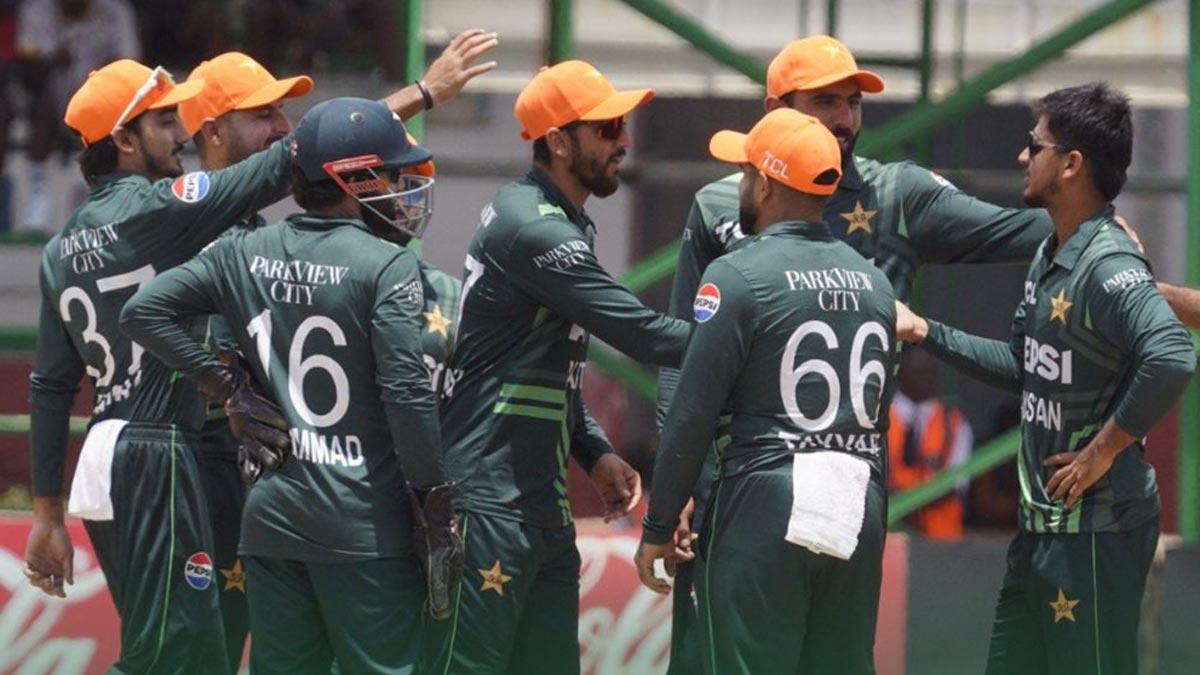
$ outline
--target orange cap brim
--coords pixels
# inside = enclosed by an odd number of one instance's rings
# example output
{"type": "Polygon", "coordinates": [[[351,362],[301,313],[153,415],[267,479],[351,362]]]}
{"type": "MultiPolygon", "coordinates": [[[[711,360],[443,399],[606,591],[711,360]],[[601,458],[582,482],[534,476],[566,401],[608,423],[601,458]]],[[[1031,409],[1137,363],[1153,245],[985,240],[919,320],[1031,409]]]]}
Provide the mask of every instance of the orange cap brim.
{"type": "Polygon", "coordinates": [[[270,104],[280,100],[298,97],[305,95],[313,89],[313,81],[310,77],[302,75],[293,77],[281,79],[265,86],[247,97],[234,108],[241,110],[254,108],[270,104]]]}
{"type": "Polygon", "coordinates": [[[614,119],[626,115],[636,108],[649,102],[656,95],[652,89],[637,89],[626,91],[618,91],[578,118],[584,121],[593,121],[614,119]]]}
{"type": "Polygon", "coordinates": [[[709,147],[710,154],[718,160],[735,164],[744,164],[749,162],[746,149],[747,134],[728,130],[722,130],[713,135],[710,140],[709,147]]]}
{"type": "Polygon", "coordinates": [[[174,106],[184,101],[190,100],[199,94],[203,89],[205,82],[203,78],[186,81],[176,85],[161,98],[148,106],[147,109],[154,110],[174,106]]]}
{"type": "Polygon", "coordinates": [[[856,80],[862,92],[874,94],[884,91],[884,83],[881,77],[874,72],[863,70],[857,70],[831,74],[815,79],[801,87],[798,87],[792,91],[809,91],[822,88],[843,81],[852,79],[856,80]]]}

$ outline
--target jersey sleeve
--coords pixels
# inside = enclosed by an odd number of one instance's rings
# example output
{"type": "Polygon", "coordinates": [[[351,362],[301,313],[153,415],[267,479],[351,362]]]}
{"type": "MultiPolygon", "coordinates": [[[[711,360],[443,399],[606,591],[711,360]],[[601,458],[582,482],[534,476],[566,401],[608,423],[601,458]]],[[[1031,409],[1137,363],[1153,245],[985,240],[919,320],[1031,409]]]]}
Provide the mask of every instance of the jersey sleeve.
{"type": "Polygon", "coordinates": [[[423,284],[415,255],[403,253],[391,261],[378,277],[370,327],[371,344],[376,366],[376,380],[381,390],[385,413],[401,466],[408,481],[423,489],[445,483],[441,457],[441,439],[436,399],[422,355],[421,335],[423,330],[422,315],[424,305],[423,284]]]}
{"type": "Polygon", "coordinates": [[[929,328],[927,336],[920,344],[926,351],[967,375],[999,389],[1019,393],[1023,386],[1022,363],[1024,344],[1025,306],[1023,301],[1015,312],[1012,327],[1012,336],[1009,342],[976,336],[932,320],[928,320],[929,328]]]}
{"type": "Polygon", "coordinates": [[[1042,209],[1016,209],[999,207],[966,194],[938,175],[915,165],[907,165],[902,178],[905,183],[904,213],[911,240],[923,264],[1027,262],[1033,258],[1039,246],[1053,230],[1048,214],[1042,209]]]}
{"type": "Polygon", "coordinates": [[[581,395],[576,395],[574,403],[575,411],[575,422],[570,441],[570,452],[585,472],[589,473],[599,459],[605,454],[615,451],[603,429],[591,415],[585,404],[581,395]]]}
{"type": "Polygon", "coordinates": [[[179,260],[189,259],[244,217],[285,197],[290,187],[290,135],[233,166],[211,172],[197,171],[175,178],[162,179],[152,184],[147,203],[153,222],[151,234],[167,238],[179,260]]]}
{"type": "Polygon", "coordinates": [[[644,523],[644,540],[652,545],[670,541],[678,518],[697,481],[714,437],[721,409],[746,361],[752,343],[753,329],[758,320],[758,306],[751,289],[741,274],[730,265],[719,260],[710,265],[702,279],[702,285],[712,284],[719,290],[721,303],[705,321],[697,324],[682,365],[678,386],[665,421],[659,452],[655,467],[651,501],[644,523]]]}
{"type": "MultiPolygon", "coordinates": [[[[668,316],[691,323],[693,314],[692,305],[702,277],[709,264],[723,253],[723,248],[707,228],[703,210],[698,200],[694,200],[685,224],[669,302],[668,316]]],[[[658,395],[656,421],[661,428],[678,382],[679,372],[677,368],[664,367],[660,370],[658,378],[658,395]]]]}
{"type": "Polygon", "coordinates": [[[524,225],[514,237],[505,269],[520,289],[551,310],[638,361],[669,366],[679,365],[691,328],[687,323],[665,316],[646,307],[628,290],[615,281],[599,263],[590,245],[574,225],[567,221],[555,218],[546,218],[524,225]]]}
{"type": "Polygon", "coordinates": [[[1195,370],[1196,358],[1189,334],[1176,317],[1156,287],[1153,276],[1143,260],[1132,254],[1123,253],[1106,257],[1096,264],[1089,277],[1087,300],[1088,315],[1095,330],[1115,343],[1130,359],[1135,370],[1116,403],[1113,416],[1118,427],[1136,437],[1144,437],[1182,393],[1195,370]]]}
{"type": "Polygon", "coordinates": [[[170,368],[190,376],[200,369],[217,364],[216,356],[184,326],[190,319],[197,316],[219,313],[220,294],[224,279],[214,262],[224,249],[223,242],[208,249],[188,262],[170,269],[151,280],[124,305],[120,317],[120,328],[127,336],[141,345],[170,368]]]}
{"type": "Polygon", "coordinates": [[[38,497],[52,497],[62,494],[69,435],[69,416],[85,370],[85,363],[77,352],[59,315],[44,273],[41,278],[42,299],[40,308],[35,363],[30,379],[31,428],[30,435],[33,496],[38,497]]]}

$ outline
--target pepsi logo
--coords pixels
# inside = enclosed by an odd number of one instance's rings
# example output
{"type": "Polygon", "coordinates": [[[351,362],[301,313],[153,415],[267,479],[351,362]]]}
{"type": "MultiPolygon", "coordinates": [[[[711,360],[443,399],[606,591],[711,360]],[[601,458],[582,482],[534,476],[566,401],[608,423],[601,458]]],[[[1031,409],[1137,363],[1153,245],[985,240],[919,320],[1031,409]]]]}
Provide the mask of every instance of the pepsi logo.
{"type": "Polygon", "coordinates": [[[174,180],[171,186],[172,193],[179,200],[185,203],[195,203],[200,201],[208,194],[210,187],[210,180],[206,172],[192,172],[179,177],[174,180]]]}
{"type": "Polygon", "coordinates": [[[190,556],[186,561],[184,571],[185,579],[189,586],[197,590],[205,590],[211,585],[213,578],[213,564],[211,558],[206,552],[200,551],[190,556]]]}
{"type": "Polygon", "coordinates": [[[718,311],[721,301],[721,295],[718,287],[714,284],[710,282],[702,285],[698,291],[694,303],[694,314],[695,320],[699,323],[704,323],[713,317],[718,311]]]}

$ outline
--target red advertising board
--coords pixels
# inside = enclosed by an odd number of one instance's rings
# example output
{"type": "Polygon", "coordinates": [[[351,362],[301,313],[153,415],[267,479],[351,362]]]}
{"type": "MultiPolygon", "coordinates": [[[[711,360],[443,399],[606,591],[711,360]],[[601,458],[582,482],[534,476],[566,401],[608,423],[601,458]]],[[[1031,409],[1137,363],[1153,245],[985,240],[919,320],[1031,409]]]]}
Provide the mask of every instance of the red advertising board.
{"type": "MultiPolygon", "coordinates": [[[[0,516],[0,675],[99,675],[115,660],[119,647],[119,624],[101,572],[81,524],[74,520],[69,527],[76,547],[75,584],[68,587],[66,600],[51,598],[28,585],[22,573],[22,554],[30,523],[28,517],[0,516]]],[[[581,575],[580,644],[583,675],[658,675],[665,672],[670,642],[670,600],[641,587],[631,560],[637,544],[635,531],[585,523],[580,525],[578,543],[583,563],[581,575]]],[[[880,675],[903,675],[906,548],[903,538],[890,537],[885,555],[884,587],[876,652],[880,675]]]]}

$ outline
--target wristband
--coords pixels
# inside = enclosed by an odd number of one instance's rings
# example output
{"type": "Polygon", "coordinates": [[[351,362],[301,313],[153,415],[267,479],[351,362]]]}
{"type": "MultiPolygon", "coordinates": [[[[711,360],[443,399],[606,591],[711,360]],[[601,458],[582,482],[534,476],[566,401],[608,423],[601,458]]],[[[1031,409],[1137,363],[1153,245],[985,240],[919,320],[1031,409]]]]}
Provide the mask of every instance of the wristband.
{"type": "Polygon", "coordinates": [[[430,110],[434,107],[435,102],[427,86],[423,80],[416,80],[414,84],[418,89],[424,101],[424,110],[430,110]]]}

